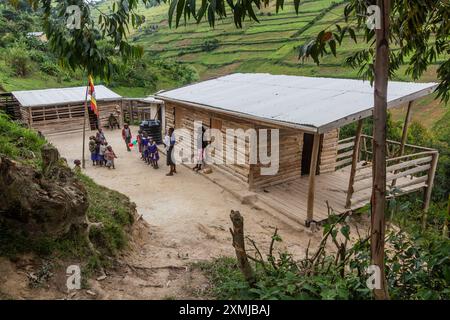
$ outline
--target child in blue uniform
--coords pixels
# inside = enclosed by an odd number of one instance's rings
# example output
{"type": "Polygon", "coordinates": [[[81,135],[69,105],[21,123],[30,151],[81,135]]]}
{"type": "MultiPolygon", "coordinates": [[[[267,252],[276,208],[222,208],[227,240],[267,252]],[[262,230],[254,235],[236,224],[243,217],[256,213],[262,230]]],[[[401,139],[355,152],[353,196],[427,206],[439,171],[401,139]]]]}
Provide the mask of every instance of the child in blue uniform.
{"type": "Polygon", "coordinates": [[[155,140],[152,140],[149,146],[149,154],[150,162],[152,166],[154,169],[158,169],[159,152],[158,151],[157,145],[155,140]]]}

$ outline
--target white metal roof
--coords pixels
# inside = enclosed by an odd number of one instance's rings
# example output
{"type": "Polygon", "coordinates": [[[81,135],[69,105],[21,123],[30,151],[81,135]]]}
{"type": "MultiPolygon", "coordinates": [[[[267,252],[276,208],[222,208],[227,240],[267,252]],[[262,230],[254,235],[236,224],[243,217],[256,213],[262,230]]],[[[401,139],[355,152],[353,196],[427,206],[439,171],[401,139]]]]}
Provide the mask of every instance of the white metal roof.
{"type": "MultiPolygon", "coordinates": [[[[157,93],[156,97],[165,100],[188,103],[198,107],[213,109],[248,118],[258,119],[312,131],[322,132],[372,115],[374,99],[374,90],[369,81],[346,79],[324,78],[263,74],[243,74],[237,73],[164,92],[157,93]]],[[[437,85],[432,83],[389,82],[388,99],[388,107],[393,107],[429,94],[434,91],[437,85]]]]}
{"type": "MultiPolygon", "coordinates": [[[[58,88],[37,90],[19,91],[13,91],[12,93],[23,107],[32,107],[56,105],[60,105],[84,102],[86,93],[86,86],[81,87],[58,88]]],[[[121,99],[121,96],[106,87],[102,85],[96,85],[95,88],[96,101],[115,100],[121,99]]]]}
{"type": "Polygon", "coordinates": [[[153,96],[149,96],[140,100],[148,103],[160,104],[164,104],[164,101],[162,100],[157,99],[153,96]]]}

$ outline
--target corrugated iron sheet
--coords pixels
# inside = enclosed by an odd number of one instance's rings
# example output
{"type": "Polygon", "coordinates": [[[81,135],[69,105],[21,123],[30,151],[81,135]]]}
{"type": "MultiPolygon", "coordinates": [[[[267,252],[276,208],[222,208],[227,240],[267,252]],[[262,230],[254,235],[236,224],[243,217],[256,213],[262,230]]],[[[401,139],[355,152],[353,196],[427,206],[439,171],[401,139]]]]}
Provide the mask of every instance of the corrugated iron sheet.
{"type": "MultiPolygon", "coordinates": [[[[155,96],[161,99],[165,98],[192,103],[266,119],[319,128],[348,117],[372,109],[374,100],[374,88],[366,81],[347,79],[321,78],[264,74],[242,74],[238,73],[159,93],[155,96]]],[[[389,82],[388,101],[392,102],[423,90],[436,87],[436,83],[389,82]]]]}
{"type": "MultiPolygon", "coordinates": [[[[55,105],[61,105],[75,103],[81,103],[85,101],[86,87],[72,87],[68,88],[60,88],[36,90],[20,91],[13,91],[12,93],[23,107],[31,107],[55,105]]],[[[102,85],[95,86],[96,98],[97,101],[114,100],[121,99],[121,96],[106,87],[102,85]]]]}

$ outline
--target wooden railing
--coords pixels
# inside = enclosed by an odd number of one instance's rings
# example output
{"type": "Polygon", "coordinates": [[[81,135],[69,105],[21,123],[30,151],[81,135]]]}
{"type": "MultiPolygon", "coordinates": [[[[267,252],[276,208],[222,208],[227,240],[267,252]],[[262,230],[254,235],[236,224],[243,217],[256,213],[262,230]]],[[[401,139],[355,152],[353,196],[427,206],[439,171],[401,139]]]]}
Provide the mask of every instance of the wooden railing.
{"type": "MultiPolygon", "coordinates": [[[[387,197],[403,194],[425,188],[425,206],[429,205],[429,200],[430,194],[438,159],[438,154],[437,150],[413,145],[405,144],[403,148],[401,143],[387,139],[386,154],[386,171],[387,197]]],[[[357,157],[357,163],[353,179],[350,177],[351,182],[347,191],[348,199],[350,200],[347,204],[348,209],[356,207],[360,204],[366,203],[370,200],[372,188],[372,170],[373,138],[366,135],[361,135],[359,150],[357,157]]],[[[338,142],[338,153],[336,167],[336,171],[351,164],[352,160],[355,138],[351,137],[338,142]]]]}
{"type": "Polygon", "coordinates": [[[349,165],[352,161],[352,158],[355,141],[355,137],[351,137],[338,141],[337,152],[337,156],[335,169],[337,170],[349,165]]]}

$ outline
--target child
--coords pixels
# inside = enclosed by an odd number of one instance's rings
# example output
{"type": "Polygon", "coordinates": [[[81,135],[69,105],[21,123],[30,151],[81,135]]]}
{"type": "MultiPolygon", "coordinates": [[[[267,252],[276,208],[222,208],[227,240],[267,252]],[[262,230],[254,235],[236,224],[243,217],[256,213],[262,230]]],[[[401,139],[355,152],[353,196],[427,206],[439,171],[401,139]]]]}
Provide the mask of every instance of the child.
{"type": "Polygon", "coordinates": [[[104,141],[100,143],[99,148],[99,155],[98,160],[100,164],[100,166],[104,166],[102,165],[106,164],[106,161],[104,157],[105,152],[107,149],[107,143],[108,142],[104,141]]]}
{"type": "Polygon", "coordinates": [[[147,163],[149,163],[149,150],[148,152],[149,146],[149,141],[148,134],[146,133],[144,133],[142,140],[142,146],[143,144],[142,151],[142,159],[147,163]]]}
{"type": "Polygon", "coordinates": [[[115,166],[114,159],[117,158],[117,157],[114,152],[111,146],[107,146],[107,148],[104,155],[106,160],[106,167],[108,167],[108,169],[111,169],[111,166],[114,170],[115,168],[115,166]]]}
{"type": "Polygon", "coordinates": [[[75,164],[74,170],[76,173],[80,173],[81,171],[81,161],[77,159],[75,160],[74,161],[74,166],[75,164]]]}
{"type": "Polygon", "coordinates": [[[102,128],[98,128],[98,130],[96,134],[96,139],[101,143],[103,143],[106,139],[104,134],[102,128]]]}
{"type": "Polygon", "coordinates": [[[158,165],[159,155],[156,142],[155,140],[152,140],[149,147],[149,154],[150,162],[154,169],[158,169],[158,165]]]}
{"type": "Polygon", "coordinates": [[[138,133],[137,137],[136,135],[136,139],[138,146],[140,155],[141,153],[142,155],[142,148],[143,150],[142,139],[143,139],[142,130],[139,130],[138,133]]]}
{"type": "Polygon", "coordinates": [[[100,160],[100,146],[101,142],[99,140],[95,139],[95,161],[97,165],[101,165],[100,160]]]}
{"type": "Polygon", "coordinates": [[[93,166],[97,165],[96,164],[97,159],[96,148],[96,140],[94,136],[91,136],[89,139],[89,150],[91,153],[91,159],[93,163],[93,166]]]}

